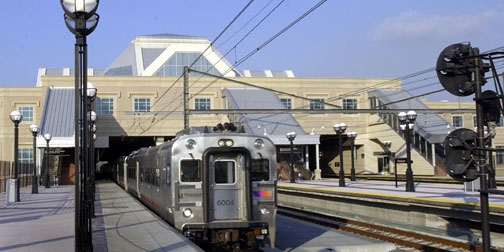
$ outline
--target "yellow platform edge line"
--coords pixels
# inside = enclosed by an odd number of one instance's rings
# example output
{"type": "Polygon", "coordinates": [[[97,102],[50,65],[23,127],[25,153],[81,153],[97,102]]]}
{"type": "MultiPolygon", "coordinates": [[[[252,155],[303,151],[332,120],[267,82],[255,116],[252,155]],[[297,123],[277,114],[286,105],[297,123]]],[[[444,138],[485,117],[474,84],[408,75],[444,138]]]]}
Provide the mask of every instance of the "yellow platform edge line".
{"type": "MultiPolygon", "coordinates": [[[[407,196],[388,194],[381,193],[363,192],[358,192],[342,190],[328,188],[310,187],[306,186],[284,185],[278,185],[278,187],[290,188],[301,189],[309,189],[327,191],[333,192],[346,193],[360,195],[364,195],[383,196],[387,197],[407,199],[414,198],[420,200],[436,202],[449,203],[455,203],[460,204],[460,203],[468,205],[478,206],[481,204],[479,203],[467,202],[454,200],[440,199],[436,199],[419,197],[411,196],[407,196]]],[[[504,205],[489,204],[490,207],[500,208],[504,208],[504,205]]]]}

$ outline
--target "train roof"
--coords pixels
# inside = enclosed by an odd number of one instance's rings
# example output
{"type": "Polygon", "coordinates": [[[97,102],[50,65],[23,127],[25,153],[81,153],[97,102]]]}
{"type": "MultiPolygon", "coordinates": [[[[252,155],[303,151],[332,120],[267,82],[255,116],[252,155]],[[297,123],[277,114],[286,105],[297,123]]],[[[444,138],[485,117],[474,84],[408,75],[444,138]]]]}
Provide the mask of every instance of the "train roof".
{"type": "Polygon", "coordinates": [[[177,138],[184,135],[193,135],[207,133],[245,133],[245,130],[243,126],[238,127],[231,123],[226,123],[222,124],[220,123],[213,127],[205,126],[195,127],[191,127],[177,132],[176,137],[177,138]]]}

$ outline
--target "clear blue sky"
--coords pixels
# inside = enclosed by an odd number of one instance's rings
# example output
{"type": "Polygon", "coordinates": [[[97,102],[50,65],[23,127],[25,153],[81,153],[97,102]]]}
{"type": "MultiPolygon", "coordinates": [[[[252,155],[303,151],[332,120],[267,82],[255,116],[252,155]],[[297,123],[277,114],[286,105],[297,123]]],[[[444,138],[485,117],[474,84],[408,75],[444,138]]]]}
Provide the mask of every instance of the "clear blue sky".
{"type": "MultiPolygon", "coordinates": [[[[399,77],[432,67],[442,49],[452,43],[469,41],[483,51],[504,46],[503,26],[504,22],[504,1],[498,0],[479,1],[475,0],[435,0],[343,1],[329,0],[314,12],[243,64],[237,68],[257,70],[266,69],[278,70],[291,69],[297,77],[399,77]]],[[[136,35],[167,33],[204,36],[212,41],[236,14],[244,7],[248,0],[227,0],[213,1],[203,0],[181,1],[153,0],[102,0],[97,11],[101,17],[97,29],[88,38],[89,68],[105,68],[126,48],[136,35]]],[[[62,10],[58,0],[18,0],[14,1],[2,1],[2,14],[0,18],[0,86],[35,86],[37,69],[41,67],[52,68],[73,67],[74,36],[65,27],[62,10]]],[[[314,5],[319,0],[286,0],[275,13],[236,49],[237,58],[241,58],[314,5]]],[[[280,0],[256,0],[236,23],[215,44],[223,54],[233,45],[280,0]],[[225,44],[221,44],[268,4],[269,6],[225,44]]],[[[232,53],[227,59],[233,63],[236,54],[232,53]]],[[[456,100],[454,96],[445,99],[456,100]]]]}

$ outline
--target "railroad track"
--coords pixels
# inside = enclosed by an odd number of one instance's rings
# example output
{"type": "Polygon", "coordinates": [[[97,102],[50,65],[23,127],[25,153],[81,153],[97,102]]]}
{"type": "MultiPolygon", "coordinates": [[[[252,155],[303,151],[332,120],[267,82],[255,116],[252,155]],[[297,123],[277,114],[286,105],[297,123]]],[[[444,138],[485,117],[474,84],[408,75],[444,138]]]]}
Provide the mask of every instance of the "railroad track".
{"type": "MultiPolygon", "coordinates": [[[[403,246],[425,251],[445,252],[446,251],[483,251],[482,247],[477,244],[471,244],[448,239],[436,236],[432,236],[394,228],[386,226],[379,225],[322,214],[283,206],[278,206],[278,214],[326,226],[348,232],[350,232],[377,239],[386,241],[403,246]]],[[[504,251],[492,247],[491,252],[504,251]]]]}

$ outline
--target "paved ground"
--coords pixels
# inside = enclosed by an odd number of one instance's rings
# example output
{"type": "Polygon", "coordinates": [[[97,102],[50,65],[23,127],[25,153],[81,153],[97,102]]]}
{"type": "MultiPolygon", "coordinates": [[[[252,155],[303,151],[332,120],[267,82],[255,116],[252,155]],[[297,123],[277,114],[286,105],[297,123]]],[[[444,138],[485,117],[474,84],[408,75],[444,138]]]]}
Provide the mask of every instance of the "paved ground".
{"type": "MultiPolygon", "coordinates": [[[[0,251],[63,252],[74,251],[74,185],[45,188],[39,188],[39,194],[31,194],[31,187],[21,188],[21,201],[6,206],[5,194],[0,194],[0,251]]],[[[97,191],[96,217],[93,221],[93,239],[94,251],[201,251],[198,247],[188,242],[181,234],[149,211],[142,205],[123,191],[116,184],[109,183],[99,183],[97,191]]]]}
{"type": "Polygon", "coordinates": [[[41,252],[52,251],[56,252],[60,251],[64,252],[73,251],[74,245],[74,186],[61,186],[48,189],[43,187],[39,189],[39,194],[31,194],[31,187],[21,189],[21,201],[10,205],[5,205],[5,194],[0,194],[0,251],[26,251],[41,252]]]}
{"type": "Polygon", "coordinates": [[[148,210],[113,182],[110,181],[106,182],[101,182],[97,184],[97,196],[99,196],[99,204],[97,205],[93,241],[95,252],[106,251],[143,251],[202,251],[200,248],[187,241],[180,232],[174,229],[148,210]],[[106,236],[106,241],[102,238],[106,236]],[[100,236],[102,239],[98,240],[100,236]]]}
{"type": "MultiPolygon", "coordinates": [[[[415,183],[415,192],[405,192],[405,182],[399,182],[396,189],[394,181],[346,181],[346,187],[339,187],[339,181],[336,179],[325,179],[321,181],[297,181],[293,184],[285,181],[279,182],[279,186],[295,186],[326,189],[334,191],[357,193],[382,195],[401,198],[416,198],[424,200],[451,202],[457,202],[469,204],[478,204],[480,200],[480,195],[478,191],[464,190],[464,185],[460,184],[445,184],[423,183],[415,183]]],[[[494,207],[504,208],[504,195],[491,194],[489,197],[490,205],[494,207]]]]}

